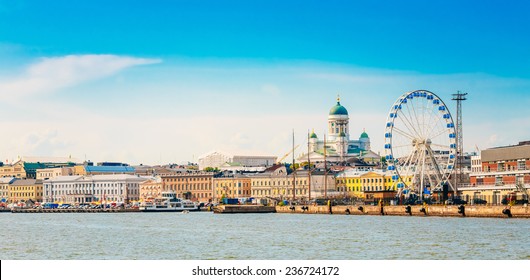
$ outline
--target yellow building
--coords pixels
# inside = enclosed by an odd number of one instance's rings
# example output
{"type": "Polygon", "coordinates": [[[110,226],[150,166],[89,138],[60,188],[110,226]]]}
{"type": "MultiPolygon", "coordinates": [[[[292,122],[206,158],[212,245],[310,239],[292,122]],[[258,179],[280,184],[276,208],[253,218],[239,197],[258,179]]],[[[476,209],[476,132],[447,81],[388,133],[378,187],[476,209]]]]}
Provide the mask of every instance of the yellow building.
{"type": "Polygon", "coordinates": [[[153,199],[159,197],[161,197],[161,194],[164,190],[163,182],[161,178],[157,176],[157,178],[149,180],[146,181],[139,184],[139,194],[140,200],[144,201],[153,199]]]}
{"type": "Polygon", "coordinates": [[[393,191],[398,190],[394,183],[391,177],[392,177],[390,173],[387,174],[383,172],[379,171],[363,171],[349,170],[337,176],[337,185],[339,186],[340,190],[348,192],[352,196],[363,198],[365,192],[382,191],[393,191]]]}
{"type": "MultiPolygon", "coordinates": [[[[349,196],[367,200],[382,199],[389,199],[397,190],[397,183],[392,180],[392,174],[390,173],[379,171],[370,171],[348,170],[337,176],[337,186],[339,191],[347,193],[349,196]]],[[[412,179],[410,176],[405,179],[407,183],[411,183],[412,179]]]]}
{"type": "Polygon", "coordinates": [[[514,200],[521,200],[528,199],[528,195],[530,194],[530,190],[527,189],[526,192],[519,189],[514,185],[497,185],[499,186],[492,185],[486,186],[480,185],[478,186],[472,186],[460,187],[458,190],[459,197],[460,195],[463,200],[466,200],[469,204],[473,205],[479,200],[483,200],[488,204],[495,205],[499,205],[503,204],[503,200],[506,205],[506,198],[510,199],[507,201],[514,200]]]}
{"type": "Polygon", "coordinates": [[[161,176],[163,186],[165,191],[174,191],[178,197],[195,201],[204,202],[208,202],[212,200],[213,194],[213,187],[212,183],[213,179],[213,172],[192,171],[190,172],[184,172],[171,175],[165,175],[161,176]]]}
{"type": "Polygon", "coordinates": [[[16,180],[16,178],[0,178],[0,202],[7,202],[9,199],[9,188],[10,184],[16,180]]]}
{"type": "Polygon", "coordinates": [[[251,198],[251,180],[249,177],[241,175],[232,175],[230,176],[214,178],[213,183],[214,194],[215,200],[219,200],[224,197],[227,198],[251,198]]]}
{"type": "MultiPolygon", "coordinates": [[[[265,200],[269,201],[272,200],[276,201],[287,200],[308,200],[310,196],[310,179],[307,171],[298,171],[294,174],[288,174],[285,166],[275,166],[268,169],[263,173],[256,174],[251,176],[251,196],[260,201],[265,200]]],[[[321,191],[323,183],[315,183],[321,176],[317,178],[313,176],[311,179],[311,193],[316,193],[315,190],[321,191]]],[[[329,194],[330,196],[335,191],[333,179],[333,175],[330,175],[328,180],[329,194]]],[[[314,194],[311,198],[315,198],[314,194]]]]}
{"type": "Polygon", "coordinates": [[[81,165],[77,165],[73,167],[74,169],[74,175],[82,176],[86,176],[87,174],[85,167],[86,166],[81,165]]]}
{"type": "Polygon", "coordinates": [[[23,179],[21,180],[17,180],[13,182],[9,186],[9,202],[19,203],[20,202],[26,202],[30,200],[34,202],[42,202],[43,192],[43,184],[41,180],[29,179],[23,179]]]}
{"type": "Polygon", "coordinates": [[[13,165],[5,165],[0,167],[0,177],[7,177],[22,178],[26,178],[26,171],[25,171],[23,162],[19,161],[13,165]]]}

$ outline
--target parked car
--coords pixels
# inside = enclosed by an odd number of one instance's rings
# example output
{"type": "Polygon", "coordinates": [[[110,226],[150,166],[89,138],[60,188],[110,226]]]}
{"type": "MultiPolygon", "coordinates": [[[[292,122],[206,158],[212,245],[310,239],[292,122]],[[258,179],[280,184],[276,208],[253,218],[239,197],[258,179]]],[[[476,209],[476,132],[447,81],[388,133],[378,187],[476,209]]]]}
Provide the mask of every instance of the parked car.
{"type": "Polygon", "coordinates": [[[466,205],[468,202],[462,199],[458,198],[453,198],[455,199],[450,199],[446,201],[447,205],[466,205]]]}
{"type": "Polygon", "coordinates": [[[479,198],[475,198],[474,200],[473,198],[473,204],[478,205],[485,205],[489,203],[485,200],[479,198]]]}

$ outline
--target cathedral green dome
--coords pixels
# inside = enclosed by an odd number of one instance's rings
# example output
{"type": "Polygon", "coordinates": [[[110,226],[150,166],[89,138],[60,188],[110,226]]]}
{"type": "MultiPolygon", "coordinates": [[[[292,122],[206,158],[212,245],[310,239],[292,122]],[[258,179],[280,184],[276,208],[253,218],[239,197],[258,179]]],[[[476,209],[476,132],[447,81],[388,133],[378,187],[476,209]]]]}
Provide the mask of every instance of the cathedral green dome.
{"type": "Polygon", "coordinates": [[[348,113],[347,109],[340,104],[340,102],[339,100],[335,106],[331,108],[329,115],[348,115],[348,113]]]}
{"type": "Polygon", "coordinates": [[[315,132],[314,131],[310,134],[310,138],[314,138],[317,139],[318,138],[315,132]]]}
{"type": "Polygon", "coordinates": [[[361,135],[360,139],[361,137],[361,139],[365,138],[369,138],[368,134],[365,132],[364,131],[361,135]]]}

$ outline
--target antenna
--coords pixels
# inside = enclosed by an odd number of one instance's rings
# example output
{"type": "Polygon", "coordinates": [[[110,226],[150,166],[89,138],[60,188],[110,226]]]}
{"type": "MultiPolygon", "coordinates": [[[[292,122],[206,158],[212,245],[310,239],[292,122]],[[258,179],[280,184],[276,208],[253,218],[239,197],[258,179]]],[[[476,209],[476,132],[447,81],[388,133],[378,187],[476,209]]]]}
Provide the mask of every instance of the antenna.
{"type": "Polygon", "coordinates": [[[457,117],[456,134],[457,162],[455,172],[455,193],[458,189],[458,184],[462,184],[463,180],[463,162],[464,158],[463,145],[463,129],[462,106],[462,101],[467,100],[468,93],[462,93],[459,91],[453,95],[452,101],[453,100],[457,102],[457,117]]]}
{"type": "Polygon", "coordinates": [[[310,138],[309,129],[308,131],[308,153],[307,151],[308,157],[308,201],[311,201],[311,168],[310,151],[310,138]]]}
{"type": "Polygon", "coordinates": [[[324,181],[324,197],[327,199],[327,164],[327,159],[326,142],[326,135],[324,135],[324,170],[325,168],[324,173],[325,176],[324,181]]]}
{"type": "Polygon", "coordinates": [[[292,140],[293,152],[293,163],[292,167],[293,171],[293,203],[295,199],[296,201],[296,176],[295,159],[294,147],[295,143],[295,137],[294,128],[293,131],[293,136],[292,140]]]}

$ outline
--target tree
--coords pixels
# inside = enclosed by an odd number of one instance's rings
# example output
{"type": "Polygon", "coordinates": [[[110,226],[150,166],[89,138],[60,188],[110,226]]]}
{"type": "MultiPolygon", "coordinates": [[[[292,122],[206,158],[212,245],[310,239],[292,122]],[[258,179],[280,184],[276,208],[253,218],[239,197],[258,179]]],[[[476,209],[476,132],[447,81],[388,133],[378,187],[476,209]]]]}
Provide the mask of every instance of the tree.
{"type": "Polygon", "coordinates": [[[206,167],[204,170],[204,171],[209,172],[219,172],[219,170],[216,166],[216,168],[210,167],[206,167]]]}

